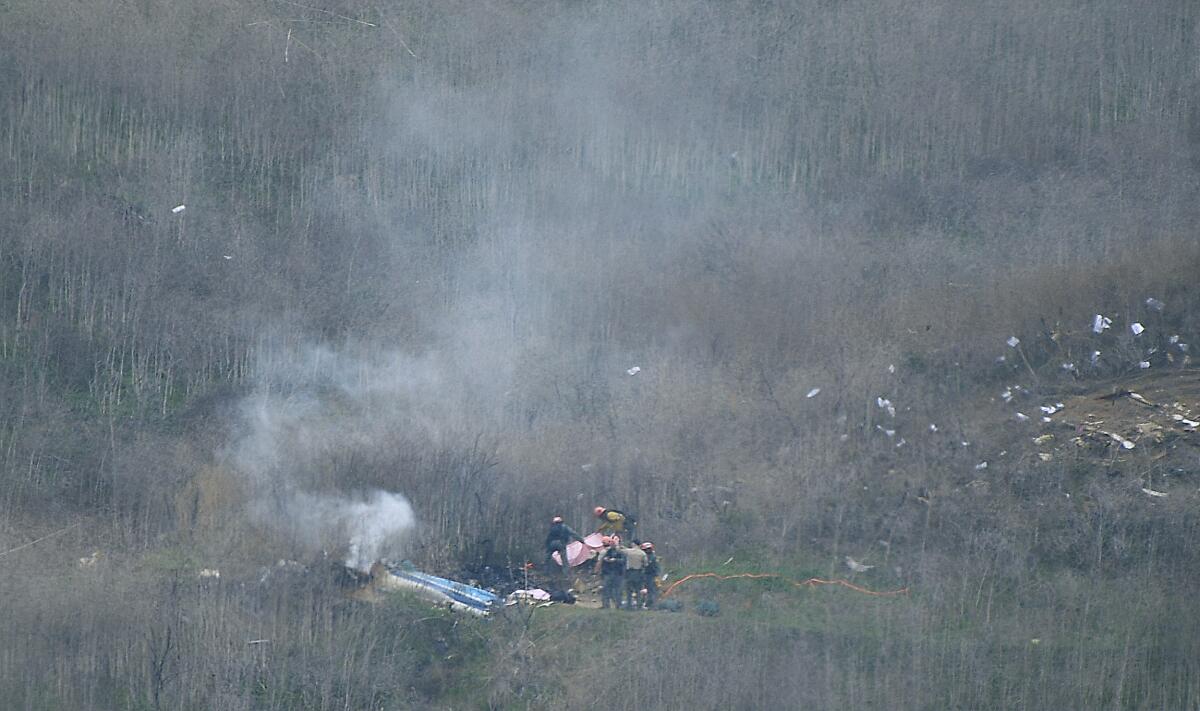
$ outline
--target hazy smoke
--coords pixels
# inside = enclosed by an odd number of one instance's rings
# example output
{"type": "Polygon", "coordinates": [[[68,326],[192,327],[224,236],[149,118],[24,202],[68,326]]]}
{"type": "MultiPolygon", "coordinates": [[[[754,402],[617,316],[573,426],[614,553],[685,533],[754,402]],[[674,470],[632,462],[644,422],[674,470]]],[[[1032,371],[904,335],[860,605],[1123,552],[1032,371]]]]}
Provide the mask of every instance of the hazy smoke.
{"type": "Polygon", "coordinates": [[[375,490],[359,500],[335,495],[317,495],[298,493],[288,500],[286,529],[297,539],[313,546],[330,541],[338,544],[337,551],[347,565],[365,572],[376,560],[397,558],[402,551],[405,535],[415,523],[412,507],[404,497],[395,493],[375,490]]]}
{"type": "Polygon", "coordinates": [[[432,370],[411,359],[393,355],[371,359],[354,357],[314,348],[301,353],[276,353],[260,362],[258,388],[241,403],[239,426],[227,456],[244,476],[250,498],[247,510],[255,522],[283,534],[303,554],[327,552],[364,571],[377,559],[401,557],[406,536],[416,522],[412,506],[402,494],[362,484],[354,475],[353,456],[377,452],[387,445],[384,437],[390,433],[428,428],[415,405],[425,400],[437,380],[432,370]]]}

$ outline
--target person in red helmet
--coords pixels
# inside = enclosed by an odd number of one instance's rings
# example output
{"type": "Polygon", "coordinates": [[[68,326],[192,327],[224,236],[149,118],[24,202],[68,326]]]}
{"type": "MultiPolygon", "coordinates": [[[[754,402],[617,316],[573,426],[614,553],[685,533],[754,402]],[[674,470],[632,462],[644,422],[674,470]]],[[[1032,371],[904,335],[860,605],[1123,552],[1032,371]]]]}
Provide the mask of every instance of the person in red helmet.
{"type": "Polygon", "coordinates": [[[566,524],[561,516],[554,516],[545,540],[546,556],[546,571],[552,571],[557,567],[564,580],[570,567],[568,560],[566,548],[570,541],[575,540],[582,542],[585,540],[566,524]],[[561,563],[561,568],[554,563],[553,555],[557,551],[561,563]]]}
{"type": "Polygon", "coordinates": [[[645,542],[640,545],[646,556],[646,561],[642,570],[643,597],[642,602],[643,606],[648,609],[652,608],[657,598],[657,587],[660,568],[653,544],[649,542],[645,542]]]}
{"type": "Polygon", "coordinates": [[[600,521],[599,531],[619,535],[623,535],[627,530],[629,539],[638,544],[636,533],[636,519],[633,515],[614,509],[597,506],[593,511],[595,515],[600,521]]]}

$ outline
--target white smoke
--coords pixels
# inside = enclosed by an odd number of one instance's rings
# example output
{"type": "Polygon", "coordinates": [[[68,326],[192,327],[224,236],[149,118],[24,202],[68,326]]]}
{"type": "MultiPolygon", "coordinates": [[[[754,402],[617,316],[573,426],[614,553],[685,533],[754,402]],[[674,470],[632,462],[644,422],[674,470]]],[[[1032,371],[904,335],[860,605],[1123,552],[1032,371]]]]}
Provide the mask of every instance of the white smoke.
{"type": "Polygon", "coordinates": [[[367,570],[375,560],[399,558],[416,520],[412,506],[401,493],[374,488],[345,491],[330,469],[332,463],[386,447],[388,434],[427,428],[417,403],[427,400],[438,379],[418,362],[394,356],[380,359],[353,358],[318,348],[298,353],[277,354],[269,363],[260,363],[259,387],[241,403],[239,427],[226,455],[243,477],[250,497],[246,509],[255,523],[283,534],[294,547],[309,555],[323,551],[360,570],[367,570]]]}
{"type": "Polygon", "coordinates": [[[288,517],[286,529],[296,539],[309,546],[334,547],[346,565],[366,573],[376,560],[399,558],[402,553],[406,537],[416,522],[412,508],[406,498],[396,493],[376,490],[361,498],[297,493],[286,502],[288,517]]]}

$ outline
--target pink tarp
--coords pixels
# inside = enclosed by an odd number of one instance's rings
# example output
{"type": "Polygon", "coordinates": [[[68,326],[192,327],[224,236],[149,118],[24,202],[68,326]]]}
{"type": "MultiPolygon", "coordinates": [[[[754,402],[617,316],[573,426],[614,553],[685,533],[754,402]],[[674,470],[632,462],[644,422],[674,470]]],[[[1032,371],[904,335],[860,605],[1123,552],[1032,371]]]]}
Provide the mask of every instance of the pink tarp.
{"type": "MultiPolygon", "coordinates": [[[[576,541],[569,543],[566,549],[569,565],[575,567],[591,559],[596,552],[603,549],[602,534],[597,532],[586,536],[583,543],[576,541]]],[[[562,565],[557,553],[552,554],[554,561],[562,565]]]]}

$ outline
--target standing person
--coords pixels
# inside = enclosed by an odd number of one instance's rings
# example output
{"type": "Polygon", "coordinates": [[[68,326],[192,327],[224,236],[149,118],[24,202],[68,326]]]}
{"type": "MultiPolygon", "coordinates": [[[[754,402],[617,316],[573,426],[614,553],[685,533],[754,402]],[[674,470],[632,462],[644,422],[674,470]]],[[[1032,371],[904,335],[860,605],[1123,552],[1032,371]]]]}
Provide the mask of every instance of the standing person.
{"type": "Polygon", "coordinates": [[[647,556],[641,548],[634,546],[622,549],[626,559],[625,600],[625,609],[631,611],[638,609],[634,601],[635,595],[639,604],[643,602],[641,591],[643,587],[643,574],[647,556]]]}
{"type": "Polygon", "coordinates": [[[597,568],[602,576],[602,609],[607,609],[610,599],[616,609],[620,609],[620,598],[625,583],[626,557],[612,537],[605,538],[606,552],[598,559],[597,568]]]}
{"type": "Polygon", "coordinates": [[[633,515],[614,509],[597,506],[594,510],[594,514],[600,521],[600,531],[612,534],[621,535],[627,530],[631,541],[638,543],[636,532],[637,520],[633,515]]]}
{"type": "Polygon", "coordinates": [[[567,579],[570,566],[567,555],[567,546],[571,540],[576,540],[582,543],[584,539],[566,524],[561,516],[554,516],[545,540],[546,558],[546,570],[552,570],[554,565],[553,554],[557,552],[562,565],[560,570],[563,580],[567,579]]]}
{"type": "Polygon", "coordinates": [[[655,553],[654,547],[651,542],[645,542],[640,545],[646,556],[646,561],[642,570],[643,592],[644,596],[643,605],[648,609],[652,608],[657,598],[657,585],[660,572],[659,562],[655,553]]]}

